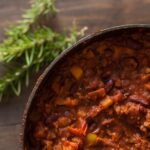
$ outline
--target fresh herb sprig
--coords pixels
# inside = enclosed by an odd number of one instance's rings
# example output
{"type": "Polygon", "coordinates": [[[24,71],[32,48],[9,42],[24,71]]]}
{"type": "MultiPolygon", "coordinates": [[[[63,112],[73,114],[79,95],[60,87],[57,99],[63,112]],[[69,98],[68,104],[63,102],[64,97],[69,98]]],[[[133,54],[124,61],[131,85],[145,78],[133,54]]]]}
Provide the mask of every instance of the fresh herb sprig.
{"type": "MultiPolygon", "coordinates": [[[[48,64],[55,58],[66,48],[76,41],[79,34],[75,28],[71,31],[69,35],[65,33],[57,33],[48,27],[42,26],[38,24],[38,20],[41,16],[45,16],[49,14],[49,13],[53,14],[57,11],[54,4],[54,0],[33,0],[31,7],[23,16],[23,20],[19,22],[19,24],[7,30],[6,35],[9,37],[3,41],[0,45],[0,61],[6,64],[14,63],[15,62],[19,62],[19,64],[12,68],[14,69],[9,69],[5,75],[0,78],[0,98],[3,98],[3,96],[8,95],[11,91],[17,95],[20,95],[22,87],[23,87],[25,83],[28,87],[30,75],[38,71],[46,64],[48,64]],[[32,29],[30,27],[35,24],[37,26],[32,29]]],[[[84,34],[84,28],[80,33],[80,34],[84,34]]]]}
{"type": "MultiPolygon", "coordinates": [[[[21,56],[26,49],[27,51],[27,47],[23,47],[25,45],[29,44],[28,43],[28,37],[26,37],[31,28],[31,26],[37,23],[38,23],[38,18],[39,20],[40,16],[45,16],[49,14],[49,13],[54,14],[56,13],[56,9],[55,7],[54,0],[32,0],[31,3],[31,8],[27,10],[23,16],[22,15],[22,20],[20,20],[16,26],[13,26],[6,30],[7,39],[4,40],[3,43],[0,44],[0,61],[7,62],[9,62],[14,59],[21,56]],[[20,45],[22,45],[22,44],[24,45],[21,47],[20,45]]],[[[38,27],[39,29],[39,25],[37,25],[37,29],[38,27]]],[[[34,29],[35,31],[36,29],[36,28],[34,29]]]]}
{"type": "MultiPolygon", "coordinates": [[[[76,40],[77,35],[72,33],[67,39],[66,36],[66,35],[55,33],[48,28],[44,28],[46,29],[39,29],[36,34],[34,32],[34,39],[36,41],[34,45],[30,46],[30,51],[26,51],[24,55],[24,59],[25,58],[23,63],[17,67],[15,67],[12,71],[7,73],[5,76],[0,79],[0,92],[1,96],[6,94],[8,93],[4,93],[10,90],[9,89],[13,91],[16,95],[20,95],[22,85],[26,84],[27,87],[29,83],[29,78],[32,73],[39,71],[44,65],[49,63],[57,56],[59,55],[64,48],[69,46],[71,44],[76,40]],[[39,38],[39,34],[43,35],[39,38]]],[[[29,39],[32,41],[33,39],[29,39]]]]}

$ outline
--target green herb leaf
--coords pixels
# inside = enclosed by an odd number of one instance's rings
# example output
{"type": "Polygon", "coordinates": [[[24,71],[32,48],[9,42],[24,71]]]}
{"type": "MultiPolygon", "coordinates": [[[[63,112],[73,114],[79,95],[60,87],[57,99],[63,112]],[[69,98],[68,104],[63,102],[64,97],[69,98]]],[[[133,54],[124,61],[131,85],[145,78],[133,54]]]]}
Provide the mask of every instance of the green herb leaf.
{"type": "Polygon", "coordinates": [[[7,30],[6,34],[8,37],[0,45],[0,62],[7,64],[12,63],[19,62],[19,65],[8,70],[6,74],[0,78],[0,101],[2,100],[3,96],[10,95],[8,94],[13,93],[19,96],[21,92],[22,86],[25,84],[27,87],[29,84],[29,80],[30,76],[41,69],[44,65],[48,64],[52,61],[66,48],[70,46],[75,42],[76,42],[77,38],[80,34],[84,32],[84,28],[80,33],[78,33],[75,27],[71,30],[70,35],[63,33],[57,33],[50,28],[44,26],[40,26],[38,23],[39,16],[45,16],[49,14],[49,13],[53,14],[57,11],[54,4],[54,0],[33,0],[31,4],[31,8],[24,13],[22,21],[19,21],[19,24],[7,30]],[[31,29],[31,26],[36,25],[35,29],[31,29]]]}

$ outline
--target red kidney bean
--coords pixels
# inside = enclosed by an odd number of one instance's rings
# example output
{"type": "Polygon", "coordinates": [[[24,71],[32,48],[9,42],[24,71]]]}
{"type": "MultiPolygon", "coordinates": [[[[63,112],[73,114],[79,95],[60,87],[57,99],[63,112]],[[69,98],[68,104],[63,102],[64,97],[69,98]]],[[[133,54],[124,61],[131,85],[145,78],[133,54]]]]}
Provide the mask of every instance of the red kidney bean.
{"type": "Polygon", "coordinates": [[[114,50],[110,48],[106,48],[104,51],[103,57],[107,57],[107,58],[111,59],[112,56],[113,58],[114,50]]]}
{"type": "Polygon", "coordinates": [[[45,125],[49,125],[53,123],[52,122],[56,121],[58,119],[59,115],[57,114],[53,114],[51,115],[47,118],[45,123],[47,124],[45,125]]]}
{"type": "Polygon", "coordinates": [[[133,49],[138,50],[142,49],[143,48],[143,44],[138,41],[131,38],[128,38],[126,41],[126,46],[133,49]]]}
{"type": "Polygon", "coordinates": [[[78,85],[76,84],[72,84],[70,88],[70,95],[73,96],[76,92],[78,88],[78,85]]]}
{"type": "Polygon", "coordinates": [[[149,102],[145,99],[137,95],[131,95],[130,97],[129,95],[129,100],[133,102],[138,103],[144,106],[149,106],[149,102]]]}
{"type": "Polygon", "coordinates": [[[132,70],[136,70],[138,68],[139,64],[136,58],[134,57],[124,57],[126,58],[122,58],[120,63],[121,67],[120,65],[121,68],[120,69],[132,70]]]}
{"type": "Polygon", "coordinates": [[[105,87],[106,93],[110,92],[112,89],[114,85],[114,81],[111,79],[107,81],[105,85],[105,87]]]}

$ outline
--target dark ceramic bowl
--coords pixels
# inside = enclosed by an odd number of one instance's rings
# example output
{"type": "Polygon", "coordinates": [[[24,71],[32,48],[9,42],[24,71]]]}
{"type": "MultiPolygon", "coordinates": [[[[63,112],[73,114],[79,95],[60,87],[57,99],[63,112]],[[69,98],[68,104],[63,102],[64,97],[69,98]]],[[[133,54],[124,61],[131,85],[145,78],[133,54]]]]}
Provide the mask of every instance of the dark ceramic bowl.
{"type": "Polygon", "coordinates": [[[136,24],[138,25],[126,25],[114,27],[92,34],[80,40],[70,48],[64,51],[47,67],[43,73],[39,78],[37,81],[37,82],[33,89],[26,105],[24,114],[23,119],[21,135],[21,149],[26,150],[25,147],[26,144],[28,139],[26,137],[26,133],[28,126],[28,117],[33,106],[33,103],[35,99],[35,96],[39,93],[41,88],[44,87],[44,82],[45,84],[48,80],[48,78],[52,76],[54,70],[66,57],[67,56],[74,52],[76,52],[81,49],[82,49],[88,45],[96,41],[113,35],[113,36],[124,33],[124,32],[129,33],[133,31],[143,30],[145,31],[149,31],[150,33],[150,25],[140,24],[136,24]]]}

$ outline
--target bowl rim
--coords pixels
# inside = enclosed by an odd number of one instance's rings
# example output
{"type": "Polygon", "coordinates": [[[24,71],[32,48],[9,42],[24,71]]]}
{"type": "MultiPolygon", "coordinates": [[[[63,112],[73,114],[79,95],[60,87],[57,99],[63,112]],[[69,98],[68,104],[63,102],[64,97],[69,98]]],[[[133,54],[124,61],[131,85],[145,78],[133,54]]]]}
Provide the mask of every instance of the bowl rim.
{"type": "Polygon", "coordinates": [[[70,47],[66,49],[58,56],[46,67],[42,73],[38,78],[31,92],[24,108],[24,110],[22,118],[20,136],[20,143],[19,145],[22,150],[24,150],[25,146],[25,132],[27,120],[28,113],[30,108],[32,104],[32,102],[36,94],[36,93],[40,86],[41,85],[48,74],[55,66],[59,61],[75,49],[76,49],[76,47],[89,40],[93,39],[95,37],[105,35],[106,33],[113,32],[121,30],[132,29],[144,28],[145,29],[150,29],[150,24],[127,24],[123,25],[115,26],[103,29],[88,35],[82,38],[75,43],[70,47]]]}

